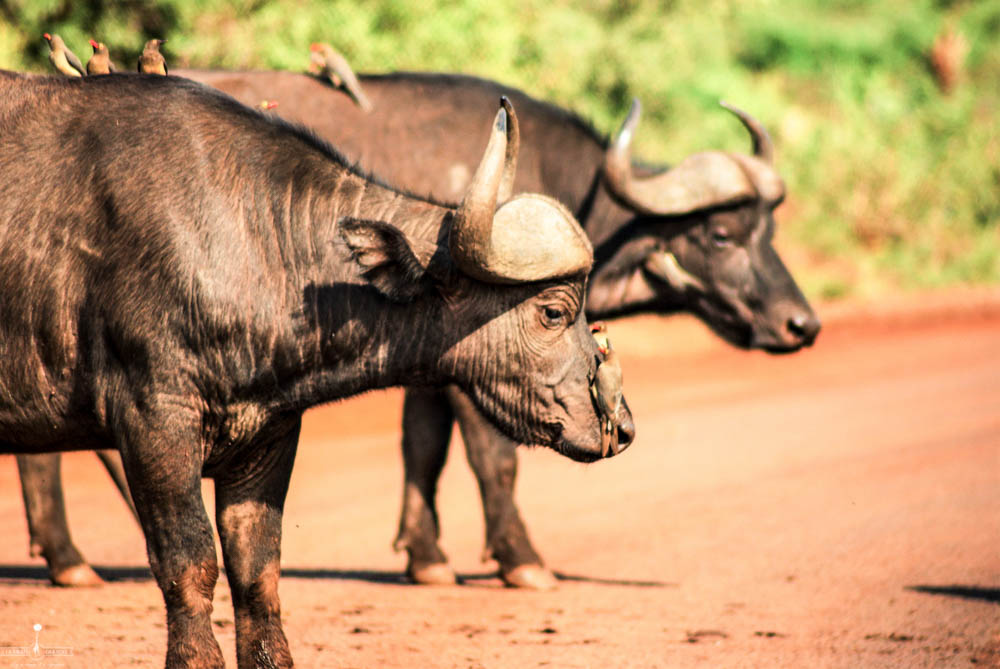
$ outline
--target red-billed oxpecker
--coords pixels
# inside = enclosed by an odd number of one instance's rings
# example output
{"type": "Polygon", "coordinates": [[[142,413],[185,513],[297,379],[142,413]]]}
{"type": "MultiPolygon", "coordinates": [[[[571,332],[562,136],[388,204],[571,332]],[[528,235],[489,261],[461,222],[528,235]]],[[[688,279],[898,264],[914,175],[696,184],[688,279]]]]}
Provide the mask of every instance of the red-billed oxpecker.
{"type": "Polygon", "coordinates": [[[139,58],[137,66],[138,72],[148,74],[157,74],[165,76],[168,74],[168,69],[164,58],[159,50],[161,45],[167,40],[159,39],[152,39],[147,41],[139,58]]]}
{"type": "Polygon", "coordinates": [[[68,49],[60,36],[54,34],[44,33],[43,36],[47,41],[50,47],[49,60],[52,65],[61,73],[66,76],[75,77],[80,77],[85,76],[86,72],[80,60],[72,51],[68,49]]]}
{"type": "Polygon", "coordinates": [[[327,78],[335,88],[342,88],[350,94],[362,110],[369,113],[372,109],[373,105],[365,94],[358,79],[345,58],[328,44],[322,43],[313,43],[310,47],[310,72],[327,78]]]}
{"type": "Polygon", "coordinates": [[[107,75],[118,70],[110,58],[107,46],[90,38],[89,42],[92,47],[94,52],[87,64],[86,69],[88,75],[107,75]]]}
{"type": "Polygon", "coordinates": [[[623,397],[622,387],[623,377],[617,352],[612,348],[605,322],[599,321],[591,324],[591,331],[598,348],[604,359],[597,368],[591,392],[602,415],[602,452],[607,453],[610,449],[614,453],[617,449],[617,433],[615,419],[622,407],[623,397]]]}

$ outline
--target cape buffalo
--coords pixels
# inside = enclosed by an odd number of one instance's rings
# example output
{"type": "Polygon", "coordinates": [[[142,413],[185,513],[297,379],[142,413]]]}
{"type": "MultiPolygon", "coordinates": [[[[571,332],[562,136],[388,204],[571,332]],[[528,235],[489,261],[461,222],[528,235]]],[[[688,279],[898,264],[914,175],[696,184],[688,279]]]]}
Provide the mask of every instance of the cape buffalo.
{"type": "MultiPolygon", "coordinates": [[[[689,156],[672,169],[630,168],[629,145],[637,129],[638,107],[633,110],[612,142],[571,112],[493,82],[461,75],[414,73],[359,76],[373,109],[365,113],[349,95],[314,77],[288,72],[186,71],[179,74],[219,88],[250,105],[265,100],[279,101],[276,113],[311,127],[338,146],[353,161],[417,192],[450,199],[459,198],[479,158],[462,138],[491,115],[498,95],[507,95],[517,105],[524,144],[515,181],[519,188],[543,192],[560,200],[573,211],[596,248],[586,304],[588,316],[603,318],[639,312],[693,312],[731,344],[774,351],[794,351],[813,342],[821,326],[772,246],[773,210],[781,203],[785,188],[773,165],[773,147],[765,129],[749,115],[733,110],[752,135],[755,155],[710,151],[689,156]]],[[[486,555],[498,559],[502,576],[511,584],[546,588],[554,583],[529,539],[512,497],[517,465],[515,446],[478,417],[461,392],[425,389],[408,389],[404,409],[404,452],[406,483],[396,548],[408,550],[408,573],[421,583],[455,580],[437,543],[436,481],[445,460],[453,422],[458,416],[470,464],[479,480],[486,519],[486,555]]],[[[48,544],[53,554],[77,555],[60,516],[46,517],[43,509],[34,514],[37,528],[57,528],[48,544]]],[[[34,477],[25,488],[47,485],[41,477],[34,477]]]]}
{"type": "Polygon", "coordinates": [[[167,606],[167,667],[224,665],[209,617],[219,566],[199,484],[203,475],[216,480],[216,517],[233,601],[239,666],[291,667],[277,596],[281,515],[303,412],[311,406],[381,386],[457,384],[511,438],[548,447],[586,462],[621,451],[634,436],[627,407],[613,417],[619,435],[609,454],[589,389],[600,359],[581,308],[593,250],[566,208],[543,195],[510,196],[518,144],[517,126],[507,100],[495,117],[488,147],[458,207],[451,208],[398,191],[352,169],[341,155],[309,132],[244,106],[228,96],[188,80],[148,75],[112,75],[71,80],[0,72],[0,277],[0,452],[31,453],[112,447],[119,450],[146,540],[150,564],[167,606]]]}

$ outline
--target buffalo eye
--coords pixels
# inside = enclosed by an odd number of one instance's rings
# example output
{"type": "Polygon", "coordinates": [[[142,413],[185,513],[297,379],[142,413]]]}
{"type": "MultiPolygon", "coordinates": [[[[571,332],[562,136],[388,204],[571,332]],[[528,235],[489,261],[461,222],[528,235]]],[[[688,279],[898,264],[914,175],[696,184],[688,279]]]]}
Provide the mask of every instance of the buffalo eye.
{"type": "Polygon", "coordinates": [[[725,248],[731,245],[732,241],[732,238],[727,230],[723,228],[714,228],[710,235],[712,244],[717,248],[725,248]]]}
{"type": "Polygon", "coordinates": [[[565,325],[567,321],[567,313],[563,308],[553,305],[545,305],[541,310],[541,317],[542,323],[546,328],[553,329],[557,329],[565,325]]]}

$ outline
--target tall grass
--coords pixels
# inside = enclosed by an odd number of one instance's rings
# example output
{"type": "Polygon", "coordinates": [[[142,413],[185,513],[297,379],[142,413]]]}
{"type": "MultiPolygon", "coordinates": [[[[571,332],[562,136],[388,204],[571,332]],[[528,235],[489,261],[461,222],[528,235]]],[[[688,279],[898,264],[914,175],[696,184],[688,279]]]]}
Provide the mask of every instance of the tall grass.
{"type": "Polygon", "coordinates": [[[605,133],[614,131],[634,95],[644,102],[644,118],[636,141],[639,154],[654,162],[676,162],[690,152],[709,148],[746,149],[748,141],[739,124],[716,105],[723,98],[750,111],[772,129],[790,196],[779,212],[779,240],[810,295],[828,297],[967,283],[1000,283],[1000,3],[938,0],[801,0],[797,2],[697,0],[534,0],[486,3],[470,0],[244,0],[236,2],[181,0],[135,1],[114,5],[98,0],[43,0],[32,3],[0,0],[0,66],[17,69],[46,70],[42,31],[59,32],[84,58],[87,36],[104,40],[121,64],[131,66],[148,36],[167,37],[166,53],[172,64],[207,67],[304,69],[310,41],[327,41],[343,52],[360,72],[405,69],[459,71],[494,78],[581,112],[605,133]],[[969,53],[958,86],[948,95],[939,89],[927,56],[936,36],[949,27],[964,36],[969,53]]]}

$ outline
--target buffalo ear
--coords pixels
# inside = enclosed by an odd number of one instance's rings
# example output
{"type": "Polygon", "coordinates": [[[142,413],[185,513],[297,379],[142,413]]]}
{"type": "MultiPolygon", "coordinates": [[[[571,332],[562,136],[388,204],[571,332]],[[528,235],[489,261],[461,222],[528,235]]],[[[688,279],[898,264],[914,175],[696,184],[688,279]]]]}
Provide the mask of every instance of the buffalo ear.
{"type": "Polygon", "coordinates": [[[426,269],[414,253],[402,232],[387,223],[380,221],[350,218],[341,218],[337,224],[338,233],[350,251],[351,259],[359,265],[363,276],[372,286],[389,299],[398,302],[412,301],[431,287],[431,281],[426,269]]]}

